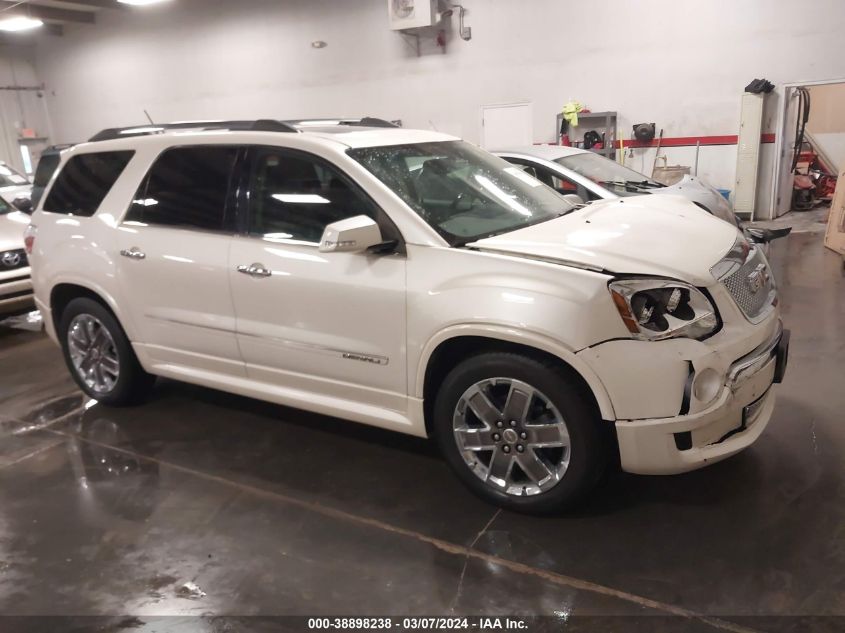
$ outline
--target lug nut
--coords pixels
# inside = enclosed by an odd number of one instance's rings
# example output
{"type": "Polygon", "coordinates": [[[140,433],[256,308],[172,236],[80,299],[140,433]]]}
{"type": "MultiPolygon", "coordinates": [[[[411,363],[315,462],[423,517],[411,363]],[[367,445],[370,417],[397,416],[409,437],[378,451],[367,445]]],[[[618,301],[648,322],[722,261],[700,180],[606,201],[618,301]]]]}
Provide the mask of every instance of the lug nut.
{"type": "Polygon", "coordinates": [[[499,420],[497,423],[497,427],[500,428],[502,428],[504,425],[503,421],[499,420]]]}
{"type": "Polygon", "coordinates": [[[502,452],[509,453],[510,451],[510,447],[509,445],[505,445],[502,450],[504,451],[502,452]]]}
{"type": "Polygon", "coordinates": [[[520,433],[520,438],[524,440],[528,437],[526,432],[524,431],[520,433]]]}
{"type": "Polygon", "coordinates": [[[517,422],[512,420],[511,422],[510,420],[510,425],[511,427],[515,427],[517,426],[517,422]]]}
{"type": "Polygon", "coordinates": [[[525,450],[523,445],[519,444],[518,446],[517,444],[517,451],[521,453],[525,450]]]}
{"type": "Polygon", "coordinates": [[[500,434],[496,433],[495,433],[492,435],[492,439],[497,442],[501,439],[501,438],[500,434]]]}

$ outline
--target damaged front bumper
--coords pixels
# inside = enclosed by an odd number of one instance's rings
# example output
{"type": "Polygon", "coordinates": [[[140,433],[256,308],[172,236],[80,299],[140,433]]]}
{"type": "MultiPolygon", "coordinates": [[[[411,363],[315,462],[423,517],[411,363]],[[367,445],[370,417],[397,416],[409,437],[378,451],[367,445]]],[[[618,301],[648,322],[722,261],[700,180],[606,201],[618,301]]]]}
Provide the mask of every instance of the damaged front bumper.
{"type": "Polygon", "coordinates": [[[748,447],[762,434],[773,413],[775,396],[772,385],[782,381],[788,361],[789,333],[779,324],[773,337],[750,353],[734,362],[727,373],[727,379],[714,403],[704,410],[697,413],[666,418],[635,420],[617,420],[616,427],[622,468],[628,472],[639,474],[675,474],[697,469],[729,457],[748,447]]]}
{"type": "Polygon", "coordinates": [[[681,338],[661,341],[612,340],[579,352],[579,357],[589,365],[602,382],[613,406],[615,427],[622,466],[628,472],[643,474],[672,474],[693,470],[728,457],[744,449],[757,439],[771,418],[775,399],[772,384],[782,381],[788,357],[789,332],[783,329],[778,313],[774,313],[757,325],[733,318],[716,336],[704,341],[681,338]]]}

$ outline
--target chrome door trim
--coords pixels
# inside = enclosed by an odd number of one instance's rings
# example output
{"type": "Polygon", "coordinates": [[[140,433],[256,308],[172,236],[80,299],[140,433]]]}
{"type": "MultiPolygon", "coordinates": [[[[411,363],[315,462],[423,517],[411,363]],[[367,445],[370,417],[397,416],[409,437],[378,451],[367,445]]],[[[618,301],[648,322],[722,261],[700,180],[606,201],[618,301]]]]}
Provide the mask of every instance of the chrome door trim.
{"type": "Polygon", "coordinates": [[[231,334],[237,334],[236,330],[228,328],[218,327],[200,324],[183,320],[159,316],[148,313],[144,313],[144,317],[154,320],[169,323],[203,329],[231,334]]]}
{"type": "Polygon", "coordinates": [[[145,313],[145,317],[157,321],[192,327],[252,338],[258,340],[271,341],[293,349],[325,354],[348,360],[353,360],[366,363],[385,366],[389,364],[389,357],[347,350],[343,350],[322,345],[244,332],[239,332],[233,329],[204,325],[178,319],[163,317],[145,313]]]}
{"type": "Polygon", "coordinates": [[[349,360],[353,360],[378,365],[389,365],[389,357],[339,349],[312,343],[309,343],[287,339],[244,332],[238,332],[238,335],[259,340],[271,341],[293,349],[329,355],[349,360]]]}

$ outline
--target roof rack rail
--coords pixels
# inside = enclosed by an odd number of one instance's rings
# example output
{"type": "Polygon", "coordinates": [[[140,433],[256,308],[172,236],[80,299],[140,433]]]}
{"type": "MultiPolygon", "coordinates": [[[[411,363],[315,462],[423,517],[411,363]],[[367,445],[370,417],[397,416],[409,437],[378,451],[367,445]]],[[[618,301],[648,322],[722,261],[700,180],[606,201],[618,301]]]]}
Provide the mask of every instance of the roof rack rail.
{"type": "Polygon", "coordinates": [[[358,126],[367,127],[385,127],[396,128],[401,126],[388,120],[374,117],[364,117],[356,121],[352,120],[346,121],[341,121],[340,125],[358,126]]]}
{"type": "Polygon", "coordinates": [[[161,124],[155,124],[117,128],[110,128],[102,130],[90,138],[88,142],[96,142],[115,139],[160,134],[172,130],[216,130],[251,131],[290,133],[299,133],[298,129],[285,122],[269,119],[259,119],[257,120],[208,121],[189,121],[161,124]]]}
{"type": "Polygon", "coordinates": [[[365,117],[361,118],[325,118],[303,119],[287,120],[283,122],[302,130],[310,127],[331,126],[349,126],[372,127],[402,127],[395,123],[384,119],[373,117],[365,117]]]}

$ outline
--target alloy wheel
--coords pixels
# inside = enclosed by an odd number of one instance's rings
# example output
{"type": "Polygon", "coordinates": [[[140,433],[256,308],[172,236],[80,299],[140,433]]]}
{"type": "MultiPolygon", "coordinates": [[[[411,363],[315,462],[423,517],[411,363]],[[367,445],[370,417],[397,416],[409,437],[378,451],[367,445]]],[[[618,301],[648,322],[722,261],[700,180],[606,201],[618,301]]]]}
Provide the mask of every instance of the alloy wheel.
{"type": "Polygon", "coordinates": [[[106,394],[113,390],[119,378],[120,368],[118,353],[113,339],[109,331],[100,320],[89,314],[79,314],[71,321],[67,335],[68,351],[77,375],[88,388],[97,393],[106,394]]]}
{"type": "Polygon", "coordinates": [[[492,488],[513,496],[529,496],[547,492],[561,480],[569,466],[570,456],[570,443],[569,430],[562,415],[547,396],[527,383],[509,378],[497,377],[479,381],[468,388],[459,399],[453,415],[453,431],[457,446],[466,464],[475,475],[492,488]]]}

